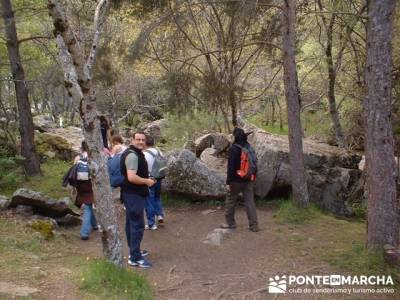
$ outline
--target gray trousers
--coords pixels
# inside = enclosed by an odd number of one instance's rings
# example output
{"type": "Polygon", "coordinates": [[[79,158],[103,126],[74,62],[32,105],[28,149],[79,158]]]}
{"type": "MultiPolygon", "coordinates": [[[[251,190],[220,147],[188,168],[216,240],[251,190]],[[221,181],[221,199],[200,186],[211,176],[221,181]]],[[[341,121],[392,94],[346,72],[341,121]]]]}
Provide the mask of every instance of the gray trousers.
{"type": "Polygon", "coordinates": [[[255,204],[254,199],[254,191],[253,182],[231,182],[230,186],[230,190],[227,196],[225,206],[225,213],[226,223],[229,225],[236,225],[235,220],[235,209],[238,202],[238,197],[241,192],[243,194],[244,202],[246,209],[250,228],[257,228],[258,226],[257,216],[255,204]]]}

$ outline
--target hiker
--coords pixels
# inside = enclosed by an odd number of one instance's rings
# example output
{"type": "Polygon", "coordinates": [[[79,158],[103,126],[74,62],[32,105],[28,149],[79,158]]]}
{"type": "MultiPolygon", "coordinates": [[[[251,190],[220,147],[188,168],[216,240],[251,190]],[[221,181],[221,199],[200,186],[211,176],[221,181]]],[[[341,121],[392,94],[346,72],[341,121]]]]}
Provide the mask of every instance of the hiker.
{"type": "Polygon", "coordinates": [[[110,135],[111,129],[111,125],[105,116],[101,116],[99,117],[100,121],[100,128],[102,140],[103,147],[105,152],[108,153],[107,150],[109,150],[109,146],[108,141],[111,140],[111,133],[110,135]]]}
{"type": "Polygon", "coordinates": [[[127,148],[127,146],[125,146],[124,141],[121,135],[117,134],[116,134],[111,137],[111,147],[112,145],[111,152],[111,157],[113,157],[118,154],[122,154],[127,148]]]}
{"type": "Polygon", "coordinates": [[[140,246],[143,237],[144,229],[144,212],[145,204],[149,195],[149,187],[153,186],[155,181],[149,178],[147,162],[142,151],[145,147],[145,141],[146,137],[143,132],[137,132],[133,134],[131,144],[127,150],[121,155],[121,172],[125,179],[121,188],[122,199],[126,209],[126,233],[128,244],[130,251],[128,262],[129,265],[145,268],[149,268],[153,265],[143,257],[149,253],[146,251],[141,251],[140,246]]]}
{"type": "Polygon", "coordinates": [[[95,216],[93,212],[94,196],[92,188],[92,183],[90,179],[88,163],[88,145],[84,140],[81,144],[80,154],[76,156],[74,162],[77,166],[77,184],[76,188],[77,194],[75,203],[79,207],[83,206],[83,216],[82,225],[80,231],[80,236],[82,240],[88,240],[90,232],[98,229],[98,225],[95,216]]]}
{"type": "MultiPolygon", "coordinates": [[[[118,135],[113,135],[111,139],[112,148],[110,157],[107,162],[108,169],[110,181],[110,184],[113,190],[113,192],[115,188],[121,187],[125,179],[121,172],[120,163],[122,154],[127,148],[124,143],[122,136],[118,135]]],[[[122,203],[122,198],[120,193],[119,198],[122,203]]]]}
{"type": "Polygon", "coordinates": [[[164,223],[164,214],[162,205],[161,200],[161,188],[162,176],[157,175],[156,173],[159,172],[160,167],[155,160],[162,156],[161,151],[154,147],[155,143],[153,137],[149,135],[146,135],[146,146],[144,152],[143,150],[148,166],[148,170],[150,177],[154,178],[156,182],[153,186],[149,188],[149,197],[145,207],[146,214],[147,218],[147,223],[145,229],[155,230],[158,228],[155,219],[157,218],[158,225],[164,223]]]}
{"type": "Polygon", "coordinates": [[[254,199],[253,181],[255,180],[257,160],[254,150],[247,141],[247,135],[242,128],[235,128],[233,132],[234,142],[229,149],[228,156],[227,179],[228,191],[228,195],[226,199],[225,210],[225,215],[226,223],[221,225],[221,228],[232,229],[236,229],[235,214],[235,209],[238,202],[238,197],[240,193],[243,193],[244,202],[249,222],[249,229],[254,232],[259,231],[255,204],[254,199]]]}

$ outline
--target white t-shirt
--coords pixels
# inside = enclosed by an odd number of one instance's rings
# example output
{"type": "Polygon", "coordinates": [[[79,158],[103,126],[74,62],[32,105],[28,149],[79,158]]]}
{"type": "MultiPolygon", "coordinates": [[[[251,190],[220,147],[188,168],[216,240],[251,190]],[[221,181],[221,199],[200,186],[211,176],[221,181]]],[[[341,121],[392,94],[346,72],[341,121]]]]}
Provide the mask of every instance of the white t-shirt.
{"type": "Polygon", "coordinates": [[[149,151],[155,155],[158,153],[162,154],[161,153],[158,149],[154,148],[149,148],[143,151],[143,152],[148,165],[148,169],[149,173],[151,172],[155,159],[155,157],[149,153],[147,152],[149,151]]]}

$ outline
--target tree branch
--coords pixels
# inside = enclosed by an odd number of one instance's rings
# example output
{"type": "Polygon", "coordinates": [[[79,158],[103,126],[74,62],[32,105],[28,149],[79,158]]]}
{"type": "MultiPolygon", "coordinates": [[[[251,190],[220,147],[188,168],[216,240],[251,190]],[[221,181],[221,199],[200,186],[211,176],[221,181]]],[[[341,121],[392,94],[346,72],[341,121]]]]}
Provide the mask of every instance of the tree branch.
{"type": "Polygon", "coordinates": [[[50,40],[54,38],[55,37],[49,36],[30,36],[32,37],[23,38],[18,40],[18,44],[22,44],[20,43],[24,42],[33,40],[46,39],[50,40]]]}
{"type": "Polygon", "coordinates": [[[105,17],[110,4],[110,0],[100,0],[97,5],[95,12],[94,19],[94,35],[92,43],[91,50],[84,67],[84,72],[87,78],[90,80],[92,79],[92,70],[95,63],[96,55],[98,47],[100,35],[103,26],[106,19],[105,17]]]}

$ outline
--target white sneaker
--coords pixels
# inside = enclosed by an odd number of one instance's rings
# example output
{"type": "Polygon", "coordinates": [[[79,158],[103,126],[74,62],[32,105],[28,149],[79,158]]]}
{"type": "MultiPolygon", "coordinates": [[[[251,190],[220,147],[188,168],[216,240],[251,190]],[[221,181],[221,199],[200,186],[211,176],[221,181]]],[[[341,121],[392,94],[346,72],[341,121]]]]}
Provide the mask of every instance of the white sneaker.
{"type": "Polygon", "coordinates": [[[155,224],[150,227],[148,227],[150,226],[146,224],[145,227],[146,230],[157,230],[158,228],[156,224],[155,224]]]}
{"type": "Polygon", "coordinates": [[[157,220],[159,224],[160,222],[160,224],[164,222],[164,220],[163,216],[159,215],[158,217],[157,215],[157,220]]]}
{"type": "Polygon", "coordinates": [[[148,261],[144,259],[137,261],[131,261],[129,258],[128,263],[131,266],[136,266],[142,268],[148,268],[152,267],[152,264],[148,261]]]}

